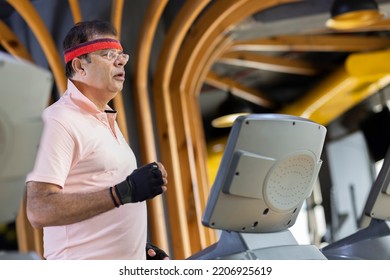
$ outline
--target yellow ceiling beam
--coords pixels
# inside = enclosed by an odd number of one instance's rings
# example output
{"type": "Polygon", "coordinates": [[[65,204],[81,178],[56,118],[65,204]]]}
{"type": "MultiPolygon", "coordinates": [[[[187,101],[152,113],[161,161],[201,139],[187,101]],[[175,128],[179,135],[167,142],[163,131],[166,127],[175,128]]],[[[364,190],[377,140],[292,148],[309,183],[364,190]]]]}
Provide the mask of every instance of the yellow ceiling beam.
{"type": "Polygon", "coordinates": [[[351,76],[359,77],[372,75],[389,74],[390,72],[390,51],[386,50],[381,51],[372,52],[364,53],[359,53],[350,55],[347,59],[345,63],[347,71],[351,76]]]}
{"type": "Polygon", "coordinates": [[[390,83],[390,68],[387,66],[388,60],[384,60],[389,58],[387,52],[380,53],[374,52],[370,54],[352,54],[347,60],[347,66],[340,69],[325,79],[315,88],[310,92],[295,102],[281,110],[280,113],[295,115],[310,119],[324,125],[328,124],[359,103],[370,96],[376,93],[390,83]]]}
{"type": "Polygon", "coordinates": [[[353,77],[343,68],[341,68],[323,81],[320,85],[315,88],[303,97],[281,110],[279,113],[299,116],[310,119],[323,125],[327,125],[347,111],[365,99],[387,86],[390,82],[390,75],[382,74],[373,75],[358,77],[353,77]]]}

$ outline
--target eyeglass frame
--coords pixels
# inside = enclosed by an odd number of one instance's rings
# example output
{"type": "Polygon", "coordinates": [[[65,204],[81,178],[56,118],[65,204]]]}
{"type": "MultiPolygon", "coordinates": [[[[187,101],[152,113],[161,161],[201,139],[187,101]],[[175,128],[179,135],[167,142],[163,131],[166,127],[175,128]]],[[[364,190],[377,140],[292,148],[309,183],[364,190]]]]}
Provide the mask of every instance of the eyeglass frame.
{"type": "Polygon", "coordinates": [[[108,61],[113,62],[114,62],[120,58],[125,60],[125,64],[128,62],[129,58],[129,54],[123,53],[119,53],[113,49],[109,49],[107,52],[103,53],[97,53],[93,52],[88,54],[94,54],[98,55],[102,57],[105,57],[108,61]]]}

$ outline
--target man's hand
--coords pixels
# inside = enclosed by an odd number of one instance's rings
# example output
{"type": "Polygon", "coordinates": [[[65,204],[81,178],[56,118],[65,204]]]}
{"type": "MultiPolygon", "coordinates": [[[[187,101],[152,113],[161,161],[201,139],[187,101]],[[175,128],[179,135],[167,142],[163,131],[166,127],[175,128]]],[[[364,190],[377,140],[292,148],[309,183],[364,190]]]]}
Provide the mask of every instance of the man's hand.
{"type": "Polygon", "coordinates": [[[122,182],[114,186],[115,193],[119,199],[121,204],[139,202],[152,198],[166,191],[167,177],[167,173],[165,169],[161,163],[157,162],[154,162],[143,166],[135,170],[122,182]]]}
{"type": "Polygon", "coordinates": [[[146,256],[147,260],[170,260],[169,256],[161,249],[149,242],[147,242],[146,245],[146,256]]]}

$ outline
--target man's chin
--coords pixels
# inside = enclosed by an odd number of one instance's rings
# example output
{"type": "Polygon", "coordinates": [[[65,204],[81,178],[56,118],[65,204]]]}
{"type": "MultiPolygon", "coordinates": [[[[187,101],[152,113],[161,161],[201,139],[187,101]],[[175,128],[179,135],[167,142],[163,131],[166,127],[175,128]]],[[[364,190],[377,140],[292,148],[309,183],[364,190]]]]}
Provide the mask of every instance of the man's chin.
{"type": "Polygon", "coordinates": [[[117,93],[116,94],[122,91],[123,89],[123,84],[119,85],[116,85],[114,88],[113,92],[117,93]]]}

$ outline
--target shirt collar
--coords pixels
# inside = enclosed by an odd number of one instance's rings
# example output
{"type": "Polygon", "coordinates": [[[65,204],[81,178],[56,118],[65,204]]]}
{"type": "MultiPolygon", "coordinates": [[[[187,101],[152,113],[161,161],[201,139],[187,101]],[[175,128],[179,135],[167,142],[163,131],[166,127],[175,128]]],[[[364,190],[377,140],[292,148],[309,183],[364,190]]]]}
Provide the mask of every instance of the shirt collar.
{"type": "Polygon", "coordinates": [[[104,114],[108,111],[109,112],[111,116],[115,116],[116,118],[116,111],[107,105],[106,104],[105,112],[101,112],[94,103],[78,90],[78,89],[71,80],[68,79],[67,84],[67,92],[69,95],[69,97],[72,101],[76,105],[84,110],[85,110],[94,115],[97,115],[104,114]]]}

